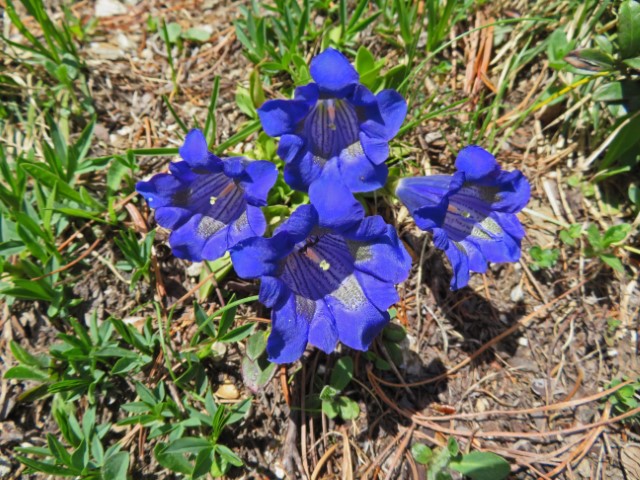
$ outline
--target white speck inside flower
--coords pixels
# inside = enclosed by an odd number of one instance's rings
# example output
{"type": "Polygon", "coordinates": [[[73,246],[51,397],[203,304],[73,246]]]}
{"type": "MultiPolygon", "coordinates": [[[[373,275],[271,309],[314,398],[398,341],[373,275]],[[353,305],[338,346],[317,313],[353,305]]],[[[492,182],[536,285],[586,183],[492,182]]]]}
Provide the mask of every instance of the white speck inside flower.
{"type": "Polygon", "coordinates": [[[153,200],[153,197],[148,197],[147,201],[150,202],[154,201],[153,200]]]}
{"type": "Polygon", "coordinates": [[[319,267],[324,271],[328,271],[330,268],[330,263],[326,261],[328,260],[323,259],[319,264],[319,267]]]}
{"type": "Polygon", "coordinates": [[[460,209],[450,204],[449,204],[447,208],[447,211],[451,213],[458,214],[465,218],[470,218],[471,216],[470,212],[460,209]]]}
{"type": "Polygon", "coordinates": [[[213,205],[216,203],[217,198],[215,196],[211,196],[209,202],[212,206],[213,205]]]}

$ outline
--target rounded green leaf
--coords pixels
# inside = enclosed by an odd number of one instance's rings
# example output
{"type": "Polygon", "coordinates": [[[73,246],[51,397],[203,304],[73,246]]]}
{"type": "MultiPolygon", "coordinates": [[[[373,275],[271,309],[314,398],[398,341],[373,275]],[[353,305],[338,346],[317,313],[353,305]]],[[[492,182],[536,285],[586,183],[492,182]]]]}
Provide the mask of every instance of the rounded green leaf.
{"type": "Polygon", "coordinates": [[[489,452],[474,451],[465,455],[459,460],[452,460],[450,464],[450,468],[459,472],[469,477],[473,480],[501,480],[507,477],[510,472],[510,465],[505,459],[496,454],[489,452]]]}
{"type": "Polygon", "coordinates": [[[429,463],[433,456],[433,452],[431,448],[424,444],[420,443],[416,443],[411,447],[411,452],[415,460],[419,463],[425,465],[429,463]]]}

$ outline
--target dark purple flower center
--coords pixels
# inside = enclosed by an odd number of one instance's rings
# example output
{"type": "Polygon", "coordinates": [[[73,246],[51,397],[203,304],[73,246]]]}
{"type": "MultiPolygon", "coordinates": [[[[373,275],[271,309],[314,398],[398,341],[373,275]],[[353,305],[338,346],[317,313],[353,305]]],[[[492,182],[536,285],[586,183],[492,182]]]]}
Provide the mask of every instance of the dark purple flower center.
{"type": "Polygon", "coordinates": [[[235,221],[246,209],[246,201],[242,190],[235,181],[221,172],[214,174],[208,172],[204,174],[198,174],[189,187],[174,194],[174,205],[201,214],[225,225],[235,221]]]}
{"type": "Polygon", "coordinates": [[[319,233],[315,235],[313,233],[303,241],[298,243],[292,252],[283,261],[280,279],[297,295],[314,300],[318,300],[339,289],[344,280],[352,274],[354,269],[354,260],[347,243],[341,235],[319,233]]]}
{"type": "Polygon", "coordinates": [[[356,110],[348,101],[340,99],[323,99],[318,101],[304,121],[303,129],[304,135],[310,142],[310,150],[319,162],[323,164],[331,158],[338,155],[345,149],[359,141],[359,120],[356,110]]]}

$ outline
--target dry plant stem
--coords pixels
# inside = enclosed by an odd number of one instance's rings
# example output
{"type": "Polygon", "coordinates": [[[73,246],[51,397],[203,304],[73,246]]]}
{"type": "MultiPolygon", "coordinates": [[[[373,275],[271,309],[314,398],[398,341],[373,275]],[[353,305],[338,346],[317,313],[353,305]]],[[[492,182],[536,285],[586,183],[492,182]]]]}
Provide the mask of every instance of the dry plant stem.
{"type": "Polygon", "coordinates": [[[512,334],[520,328],[526,326],[534,319],[540,315],[547,312],[551,307],[580,288],[588,280],[584,280],[577,285],[568,290],[551,301],[543,305],[520,320],[516,322],[509,328],[486,343],[467,358],[456,365],[443,374],[427,379],[415,382],[400,384],[387,381],[376,377],[379,383],[391,387],[400,388],[418,386],[437,382],[445,379],[462,368],[470,363],[476,358],[493,346],[512,334]]]}
{"type": "Polygon", "coordinates": [[[399,465],[401,458],[405,452],[410,440],[411,440],[413,432],[415,429],[415,424],[412,424],[408,430],[397,450],[393,458],[386,477],[385,476],[385,480],[392,480],[395,478],[393,475],[396,469],[399,465]]]}
{"type": "Polygon", "coordinates": [[[47,277],[61,272],[69,269],[75,265],[80,262],[90,254],[96,248],[103,238],[99,237],[90,245],[88,249],[84,251],[81,255],[69,263],[53,271],[41,276],[35,278],[30,281],[37,281],[47,277]]]}
{"type": "Polygon", "coordinates": [[[210,274],[197,284],[184,295],[175,302],[168,307],[168,311],[180,305],[189,298],[205,284],[213,278],[215,277],[215,272],[210,273],[210,274]]]}
{"type": "Polygon", "coordinates": [[[420,480],[420,478],[416,463],[412,455],[409,451],[405,451],[405,452],[404,456],[408,463],[411,470],[412,478],[414,480],[420,480]]]}
{"type": "Polygon", "coordinates": [[[616,417],[606,421],[602,421],[571,428],[541,432],[510,432],[494,431],[478,432],[460,431],[453,429],[442,427],[436,423],[423,420],[413,412],[398,407],[384,392],[377,383],[375,376],[372,373],[372,367],[368,366],[367,372],[375,390],[385,403],[398,413],[416,423],[441,433],[449,435],[456,435],[466,437],[474,436],[478,438],[490,439],[511,438],[544,438],[556,436],[564,436],[585,431],[602,426],[613,424],[640,413],[640,407],[636,408],[616,417]]]}
{"type": "MultiPolygon", "coordinates": [[[[338,448],[338,444],[334,444],[323,454],[316,466],[313,473],[312,472],[311,480],[317,480],[322,470],[329,459],[338,448]]],[[[296,477],[291,477],[294,478],[296,477]]]]}
{"type": "Polygon", "coordinates": [[[300,387],[300,403],[301,407],[300,412],[301,417],[300,424],[300,438],[301,444],[300,446],[302,454],[303,467],[307,477],[311,477],[309,466],[308,459],[307,432],[306,430],[307,424],[305,399],[306,395],[306,385],[307,381],[306,368],[306,364],[303,360],[302,364],[302,368],[301,372],[302,380],[300,387]]]}
{"type": "Polygon", "coordinates": [[[632,121],[640,114],[640,110],[633,115],[625,120],[615,129],[611,133],[602,143],[597,149],[595,149],[583,163],[581,166],[581,170],[588,170],[593,162],[602,154],[618,135],[621,130],[632,121]]]}
{"type": "MultiPolygon", "coordinates": [[[[298,410],[291,405],[288,389],[286,386],[286,366],[283,366],[284,372],[281,369],[281,377],[286,389],[285,397],[287,401],[288,409],[287,431],[283,447],[282,462],[284,468],[289,478],[296,478],[296,472],[299,472],[303,479],[307,479],[300,454],[297,444],[297,436],[299,428],[299,421],[300,419],[298,410]]],[[[295,391],[293,396],[295,399],[298,388],[300,388],[298,384],[300,380],[298,379],[292,384],[295,391]]],[[[296,377],[300,376],[299,372],[296,377]]]]}
{"type": "Polygon", "coordinates": [[[369,474],[371,470],[379,466],[386,458],[389,454],[392,449],[399,441],[402,442],[404,441],[404,437],[409,433],[409,429],[405,429],[400,431],[392,441],[365,467],[363,472],[362,469],[358,472],[358,478],[372,478],[369,474]]]}
{"type": "Polygon", "coordinates": [[[341,430],[341,434],[343,442],[343,452],[342,475],[342,480],[353,480],[353,465],[351,455],[351,449],[348,435],[346,429],[345,425],[341,430]]]}

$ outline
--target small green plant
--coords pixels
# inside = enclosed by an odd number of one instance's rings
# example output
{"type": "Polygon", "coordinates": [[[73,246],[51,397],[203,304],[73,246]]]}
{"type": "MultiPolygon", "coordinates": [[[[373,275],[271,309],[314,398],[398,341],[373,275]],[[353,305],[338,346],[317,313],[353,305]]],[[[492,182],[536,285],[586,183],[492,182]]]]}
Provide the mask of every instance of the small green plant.
{"type": "MultiPolygon", "coordinates": [[[[93,103],[87,83],[86,66],[78,50],[75,40],[84,40],[94,23],[90,22],[84,27],[68,8],[64,9],[65,17],[59,26],[52,21],[45,7],[43,0],[19,0],[29,15],[34,19],[42,33],[44,42],[39,39],[39,34],[29,30],[16,8],[13,0],[6,0],[6,12],[10,21],[25,39],[26,43],[15,42],[0,34],[0,38],[9,46],[27,55],[13,57],[20,63],[42,66],[57,84],[53,88],[53,92],[63,91],[72,101],[77,113],[94,111],[93,103]]],[[[9,52],[3,49],[4,54],[9,52]]]]}
{"type": "Polygon", "coordinates": [[[587,244],[585,248],[585,256],[592,258],[599,258],[606,264],[618,272],[624,272],[624,267],[620,259],[616,256],[615,251],[618,246],[628,237],[632,230],[632,226],[624,223],[610,227],[603,233],[595,224],[591,224],[585,230],[581,224],[574,224],[563,230],[559,233],[559,237],[562,242],[569,246],[576,246],[578,240],[584,233],[587,244]]]}
{"type": "Polygon", "coordinates": [[[258,331],[250,336],[247,340],[245,354],[242,361],[242,371],[244,383],[252,392],[257,392],[263,389],[272,378],[276,370],[276,364],[268,361],[266,353],[266,345],[268,332],[264,331],[258,331]]]}
{"type": "Polygon", "coordinates": [[[330,418],[340,417],[345,420],[351,420],[357,418],[360,413],[360,409],[357,403],[346,396],[340,394],[349,384],[353,376],[353,361],[351,357],[345,356],[337,360],[331,373],[329,385],[325,385],[320,393],[319,397],[322,403],[322,411],[330,418]]]}
{"type": "Polygon", "coordinates": [[[117,262],[116,266],[121,270],[131,273],[130,284],[132,290],[138,282],[143,279],[150,281],[151,251],[155,235],[155,231],[149,232],[142,240],[138,240],[136,234],[131,230],[125,230],[119,233],[119,237],[115,238],[114,242],[123,254],[123,260],[117,262]]]}
{"type": "MultiPolygon", "coordinates": [[[[640,379],[637,379],[636,381],[621,388],[605,399],[611,404],[614,415],[619,415],[624,414],[640,406],[640,379]]],[[[635,415],[626,419],[625,422],[637,424],[640,419],[640,415],[635,415]]],[[[621,379],[614,379],[607,387],[608,389],[616,386],[623,382],[621,379]]]]}
{"type": "Polygon", "coordinates": [[[19,461],[26,465],[31,473],[43,473],[60,477],[79,477],[85,480],[126,480],[129,466],[129,453],[121,451],[120,444],[116,443],[105,450],[103,443],[111,429],[111,423],[96,425],[96,407],[89,408],[84,414],[80,424],[72,410],[65,406],[54,402],[54,414],[60,426],[63,438],[71,447],[70,451],[55,435],[47,434],[47,447],[19,447],[15,450],[20,453],[17,457],[19,461]],[[24,455],[31,455],[44,458],[41,461],[24,455]]]}
{"type": "Polygon", "coordinates": [[[161,465],[175,472],[183,474],[195,479],[210,474],[214,477],[224,476],[232,466],[242,467],[243,462],[230,448],[219,442],[220,436],[225,427],[240,421],[245,417],[251,404],[251,399],[246,399],[231,409],[215,403],[210,392],[207,392],[203,400],[205,411],[196,410],[192,407],[188,408],[188,418],[180,424],[186,426],[199,426],[207,430],[209,434],[197,436],[183,436],[174,435],[175,439],[171,440],[167,443],[162,442],[157,444],[154,450],[154,455],[161,465]]]}
{"type": "MultiPolygon", "coordinates": [[[[383,371],[391,370],[391,366],[387,358],[397,366],[401,365],[403,361],[402,347],[401,344],[406,337],[406,330],[400,325],[396,323],[389,323],[383,330],[381,337],[381,347],[385,349],[386,355],[381,356],[370,350],[364,354],[369,361],[373,362],[376,368],[383,371]]],[[[393,321],[397,314],[397,310],[393,308],[389,310],[390,317],[393,321]]]]}
{"type": "Polygon", "coordinates": [[[539,246],[534,246],[529,249],[529,254],[533,262],[530,266],[532,271],[538,271],[544,269],[552,268],[556,263],[560,253],[559,249],[550,248],[546,249],[539,246]]]}
{"type": "Polygon", "coordinates": [[[623,224],[610,227],[603,233],[600,232],[596,225],[592,224],[587,228],[586,233],[589,244],[586,250],[586,254],[590,257],[598,257],[613,269],[619,272],[624,272],[624,267],[621,261],[612,251],[612,247],[616,244],[624,241],[631,230],[631,225],[627,224],[623,224]]]}
{"type": "Polygon", "coordinates": [[[454,437],[450,437],[446,447],[433,450],[424,444],[415,442],[410,451],[417,462],[427,467],[427,480],[452,480],[451,470],[458,472],[474,480],[502,480],[510,474],[510,464],[503,458],[491,452],[475,451],[465,454],[461,453],[457,442],[454,437]]]}

